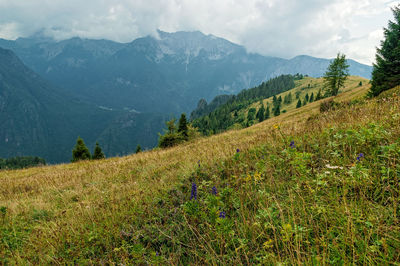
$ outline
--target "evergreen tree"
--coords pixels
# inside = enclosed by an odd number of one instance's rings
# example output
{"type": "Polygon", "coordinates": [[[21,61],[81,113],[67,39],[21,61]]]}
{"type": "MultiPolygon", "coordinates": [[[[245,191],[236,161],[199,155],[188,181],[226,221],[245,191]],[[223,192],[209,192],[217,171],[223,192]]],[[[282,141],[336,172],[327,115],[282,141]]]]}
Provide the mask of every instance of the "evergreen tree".
{"type": "Polygon", "coordinates": [[[296,108],[300,108],[302,105],[302,103],[300,99],[299,99],[296,105],[296,108]]]}
{"type": "Polygon", "coordinates": [[[98,142],[96,142],[96,144],[93,154],[92,159],[96,160],[99,159],[104,159],[105,157],[104,153],[102,151],[101,147],[100,147],[98,142]]]}
{"type": "Polygon", "coordinates": [[[314,101],[314,93],[312,93],[309,99],[309,101],[310,103],[314,101]]]}
{"type": "Polygon", "coordinates": [[[138,144],[136,148],[135,154],[136,153],[140,153],[142,150],[140,144],[138,144]]]}
{"type": "Polygon", "coordinates": [[[376,57],[376,63],[373,64],[372,78],[371,82],[372,86],[368,94],[371,97],[377,96],[384,91],[392,88],[400,84],[400,15],[400,4],[392,9],[394,17],[394,21],[388,21],[388,27],[384,29],[384,40],[381,41],[381,47],[377,48],[376,57]]]}
{"type": "Polygon", "coordinates": [[[256,119],[257,117],[259,121],[260,122],[264,121],[265,117],[265,111],[264,104],[261,104],[261,106],[258,111],[256,115],[256,119]]]}
{"type": "Polygon", "coordinates": [[[277,105],[275,109],[274,110],[274,116],[279,116],[280,114],[280,105],[277,105]]]}
{"type": "Polygon", "coordinates": [[[310,94],[306,93],[305,98],[305,102],[308,102],[309,100],[309,95],[310,94]]]}
{"type": "Polygon", "coordinates": [[[340,88],[344,86],[345,81],[349,75],[349,69],[348,71],[349,66],[346,59],[344,54],[342,54],[338,53],[336,58],[332,61],[328,67],[327,71],[325,72],[324,77],[325,82],[327,85],[331,96],[335,96],[337,95],[340,88]]]}
{"type": "Polygon", "coordinates": [[[184,140],[188,140],[188,123],[186,117],[187,116],[183,113],[182,113],[180,118],[179,121],[178,129],[178,133],[181,134],[181,135],[184,140]]]}
{"type": "Polygon", "coordinates": [[[91,159],[91,155],[82,138],[78,137],[76,144],[73,150],[72,151],[72,158],[71,162],[74,162],[82,160],[87,160],[91,159]]]}
{"type": "Polygon", "coordinates": [[[277,100],[279,103],[280,105],[282,102],[282,96],[279,96],[277,100]]]}
{"type": "Polygon", "coordinates": [[[181,143],[182,138],[181,134],[178,134],[176,127],[175,120],[176,122],[175,118],[174,118],[169,121],[166,122],[167,130],[164,135],[159,134],[159,147],[163,148],[170,147],[177,145],[180,141],[181,143]]]}
{"type": "Polygon", "coordinates": [[[264,117],[265,119],[269,119],[270,117],[270,109],[269,104],[266,109],[266,112],[264,117]]]}
{"type": "Polygon", "coordinates": [[[321,89],[320,88],[318,92],[315,100],[317,101],[321,99],[322,99],[321,89]]]}

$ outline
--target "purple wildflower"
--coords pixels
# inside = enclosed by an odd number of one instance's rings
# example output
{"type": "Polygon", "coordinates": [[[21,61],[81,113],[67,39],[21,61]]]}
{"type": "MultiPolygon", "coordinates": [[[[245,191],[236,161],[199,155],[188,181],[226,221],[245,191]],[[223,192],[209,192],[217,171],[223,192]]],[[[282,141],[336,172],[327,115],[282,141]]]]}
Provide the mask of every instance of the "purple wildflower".
{"type": "Polygon", "coordinates": [[[198,167],[200,167],[200,160],[198,160],[198,167]]]}
{"type": "Polygon", "coordinates": [[[295,142],[293,141],[290,142],[290,147],[293,148],[297,147],[295,146],[295,142]]]}
{"type": "Polygon", "coordinates": [[[217,189],[214,185],[212,188],[212,193],[213,195],[217,195],[217,189]]]}
{"type": "Polygon", "coordinates": [[[193,183],[192,185],[191,196],[190,198],[192,201],[193,197],[196,201],[197,199],[197,187],[196,183],[193,183]]]}
{"type": "Polygon", "coordinates": [[[224,218],[222,219],[226,218],[226,213],[223,211],[221,211],[219,215],[219,218],[224,218]]]}
{"type": "Polygon", "coordinates": [[[364,154],[362,153],[360,153],[357,158],[357,161],[360,161],[362,157],[363,158],[364,158],[364,154]]]}
{"type": "Polygon", "coordinates": [[[240,151],[240,149],[237,148],[236,151],[238,154],[240,151]]]}

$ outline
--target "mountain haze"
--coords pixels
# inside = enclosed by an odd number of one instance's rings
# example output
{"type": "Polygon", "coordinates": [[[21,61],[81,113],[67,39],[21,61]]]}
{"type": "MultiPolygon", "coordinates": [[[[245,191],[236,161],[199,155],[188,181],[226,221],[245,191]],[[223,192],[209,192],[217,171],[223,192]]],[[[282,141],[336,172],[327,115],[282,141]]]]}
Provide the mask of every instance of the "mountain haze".
{"type": "MultiPolygon", "coordinates": [[[[153,112],[172,113],[189,112],[196,107],[199,98],[210,100],[221,94],[234,94],[243,89],[256,86],[272,77],[284,74],[302,73],[315,77],[322,76],[330,60],[301,56],[289,60],[249,53],[241,46],[211,35],[205,35],[200,32],[183,32],[169,33],[158,31],[158,37],[149,36],[137,39],[129,43],[118,43],[111,41],[74,38],[58,42],[44,37],[21,38],[14,41],[0,40],[0,46],[11,49],[22,59],[25,64],[50,81],[79,98],[110,108],[126,108],[142,112],[153,112]]],[[[371,67],[350,61],[350,75],[358,75],[366,78],[370,77],[371,67]]]]}
{"type": "MultiPolygon", "coordinates": [[[[28,155],[42,156],[49,162],[64,162],[70,159],[71,150],[77,137],[81,136],[91,150],[95,142],[99,141],[107,156],[130,154],[139,143],[144,148],[152,148],[157,144],[158,132],[162,132],[165,120],[172,116],[176,116],[183,112],[190,113],[202,98],[204,104],[218,95],[233,95],[244,89],[254,87],[271,78],[286,73],[292,74],[301,73],[316,77],[323,75],[330,61],[306,56],[299,56],[289,60],[276,57],[268,57],[247,52],[245,48],[221,38],[199,32],[183,32],[169,33],[158,31],[157,36],[149,36],[137,39],[129,43],[119,43],[107,40],[96,40],[76,38],[58,41],[38,35],[13,41],[0,39],[0,47],[14,51],[2,50],[0,100],[0,118],[3,126],[0,130],[0,156],[4,157],[28,155]]],[[[370,78],[371,67],[349,60],[351,74],[370,78]]]]}
{"type": "Polygon", "coordinates": [[[152,147],[156,144],[157,136],[153,136],[153,131],[161,131],[164,118],[160,115],[149,116],[120,110],[106,110],[68,95],[42,78],[23,64],[12,51],[0,48],[0,121],[1,125],[0,132],[0,157],[7,157],[27,155],[35,155],[43,157],[49,162],[64,162],[70,160],[72,148],[78,135],[83,138],[91,149],[96,140],[105,145],[107,155],[129,154],[134,148],[139,138],[143,147],[152,147]],[[114,138],[107,138],[111,131],[114,138]],[[144,138],[143,135],[150,135],[151,137],[144,138]]]}

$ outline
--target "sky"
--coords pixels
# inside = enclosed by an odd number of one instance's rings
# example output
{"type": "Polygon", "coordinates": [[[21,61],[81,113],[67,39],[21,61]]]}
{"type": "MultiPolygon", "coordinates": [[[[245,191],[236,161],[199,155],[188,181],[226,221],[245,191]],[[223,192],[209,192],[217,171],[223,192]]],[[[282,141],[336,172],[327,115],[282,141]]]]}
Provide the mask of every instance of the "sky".
{"type": "Polygon", "coordinates": [[[101,39],[108,39],[120,42],[129,42],[140,37],[156,34],[157,29],[169,32],[182,31],[198,31],[227,39],[235,43],[245,46],[248,51],[268,56],[291,58],[297,55],[308,55],[325,58],[333,58],[339,52],[362,63],[370,64],[374,62],[376,49],[383,38],[383,29],[393,17],[391,7],[400,4],[400,1],[380,0],[118,0],[0,0],[0,38],[13,39],[20,37],[28,37],[38,32],[59,40],[75,37],[101,39]]]}

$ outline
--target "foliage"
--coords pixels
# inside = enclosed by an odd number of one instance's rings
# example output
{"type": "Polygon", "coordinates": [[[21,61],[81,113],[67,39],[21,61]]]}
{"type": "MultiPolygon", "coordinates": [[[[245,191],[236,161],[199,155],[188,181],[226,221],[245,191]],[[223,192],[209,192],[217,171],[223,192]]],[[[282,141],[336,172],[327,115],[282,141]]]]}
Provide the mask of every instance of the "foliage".
{"type": "Polygon", "coordinates": [[[140,145],[138,144],[136,148],[135,153],[140,153],[142,150],[140,145]]]}
{"type": "Polygon", "coordinates": [[[188,123],[186,117],[186,116],[183,112],[179,120],[178,128],[178,132],[184,140],[188,140],[188,123]]]}
{"type": "Polygon", "coordinates": [[[327,99],[329,100],[326,100],[322,102],[321,101],[320,108],[320,112],[326,112],[334,109],[338,104],[332,99],[327,99]]]}
{"type": "Polygon", "coordinates": [[[72,151],[72,157],[71,162],[76,162],[82,160],[89,160],[91,159],[91,155],[82,138],[78,137],[77,140],[76,144],[73,150],[72,151]]]}
{"type": "Polygon", "coordinates": [[[2,158],[0,158],[0,169],[19,169],[31,167],[35,166],[46,165],[46,161],[42,158],[35,156],[24,156],[22,157],[2,158]]]}
{"type": "MultiPolygon", "coordinates": [[[[246,109],[252,104],[262,99],[268,98],[291,89],[295,86],[294,81],[294,77],[290,75],[284,75],[271,79],[267,82],[263,82],[260,86],[242,91],[228,100],[225,104],[221,105],[216,109],[210,113],[197,119],[193,120],[193,125],[200,130],[201,134],[208,135],[224,131],[236,124],[240,124],[244,126],[251,125],[256,116],[257,112],[254,113],[254,118],[251,110],[250,117],[235,116],[233,114],[246,109]],[[246,118],[248,123],[244,123],[246,118]]],[[[282,102],[282,97],[279,101],[282,102]]]]}
{"type": "MultiPolygon", "coordinates": [[[[0,203],[0,264],[47,264],[190,265],[365,265],[397,265],[400,260],[400,194],[400,160],[400,100],[398,92],[392,92],[386,96],[372,100],[353,101],[334,110],[310,116],[301,112],[293,112],[293,116],[266,121],[250,130],[232,131],[167,150],[154,150],[143,156],[131,156],[87,163],[63,165],[45,168],[0,173],[0,189],[2,197],[0,203]]],[[[315,104],[309,107],[313,113],[319,107],[315,104]]]]}
{"type": "Polygon", "coordinates": [[[296,108],[298,108],[302,107],[302,104],[301,99],[298,99],[298,101],[296,105],[296,108]]]}
{"type": "Polygon", "coordinates": [[[186,115],[182,113],[177,127],[176,123],[176,119],[174,118],[166,122],[167,129],[163,135],[159,134],[159,147],[163,148],[172,147],[178,144],[198,137],[198,133],[195,132],[198,131],[194,128],[187,122],[186,115]]]}
{"type": "Polygon", "coordinates": [[[372,78],[371,83],[371,88],[369,92],[369,96],[372,97],[379,95],[383,91],[390,89],[400,84],[400,50],[399,46],[400,38],[400,4],[392,9],[394,17],[394,21],[388,21],[388,27],[384,29],[384,40],[382,40],[380,48],[377,48],[376,57],[376,63],[373,64],[372,78]]]}
{"type": "Polygon", "coordinates": [[[98,142],[96,142],[95,148],[93,154],[92,159],[96,160],[99,159],[104,159],[105,157],[105,155],[102,150],[98,142]]]}
{"type": "Polygon", "coordinates": [[[346,59],[345,55],[343,54],[338,53],[336,58],[332,61],[324,75],[324,78],[329,90],[329,95],[334,96],[338,94],[340,88],[344,86],[345,81],[349,75],[349,69],[348,71],[349,66],[346,59]]]}

